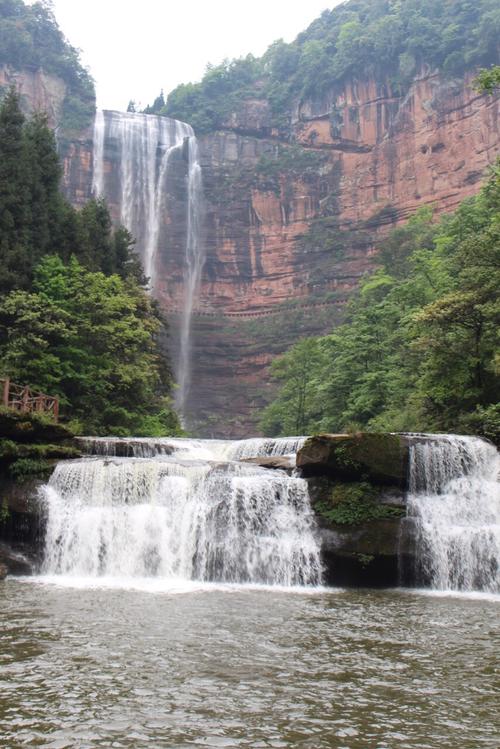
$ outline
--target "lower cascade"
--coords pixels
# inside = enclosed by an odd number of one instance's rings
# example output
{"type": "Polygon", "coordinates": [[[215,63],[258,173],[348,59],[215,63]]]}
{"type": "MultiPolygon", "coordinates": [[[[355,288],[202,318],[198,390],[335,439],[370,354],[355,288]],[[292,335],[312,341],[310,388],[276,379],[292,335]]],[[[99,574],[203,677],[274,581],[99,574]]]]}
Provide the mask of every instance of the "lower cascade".
{"type": "Polygon", "coordinates": [[[477,590],[500,594],[500,495],[498,481],[500,470],[500,455],[494,446],[478,438],[447,435],[440,436],[424,435],[410,447],[410,495],[408,501],[408,513],[415,518],[417,537],[416,559],[420,577],[435,589],[472,591],[477,590]]]}
{"type": "MultiPolygon", "coordinates": [[[[140,441],[142,457],[98,456],[59,464],[44,491],[47,505],[47,524],[44,572],[50,575],[133,577],[158,577],[172,579],[277,585],[314,585],[321,582],[320,550],[315,534],[306,481],[281,470],[270,470],[251,463],[239,462],[230,453],[256,454],[258,440],[249,444],[182,440],[168,440],[171,454],[166,454],[166,443],[155,449],[154,444],[140,441]]],[[[276,440],[265,448],[268,454],[287,454],[298,441],[276,440]]],[[[100,441],[104,451],[113,452],[112,442],[100,441]]]]}

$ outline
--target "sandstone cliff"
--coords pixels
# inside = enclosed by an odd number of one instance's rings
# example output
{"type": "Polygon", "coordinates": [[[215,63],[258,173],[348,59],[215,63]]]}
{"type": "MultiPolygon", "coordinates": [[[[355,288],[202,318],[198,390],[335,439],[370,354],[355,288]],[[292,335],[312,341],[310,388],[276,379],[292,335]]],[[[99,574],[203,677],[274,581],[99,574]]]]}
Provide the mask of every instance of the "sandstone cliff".
{"type": "MultiPolygon", "coordinates": [[[[224,131],[202,137],[201,141],[207,208],[206,234],[207,258],[199,307],[195,322],[196,355],[191,416],[205,434],[243,435],[255,431],[255,419],[273,387],[268,380],[268,364],[300,336],[327,333],[342,317],[342,306],[359,279],[372,265],[380,238],[391,226],[404,221],[423,205],[434,205],[437,212],[452,211],[463,199],[476,193],[487,166],[495,160],[499,149],[499,98],[478,95],[471,87],[471,79],[447,81],[432,71],[423,71],[403,98],[393,94],[388,83],[354,80],[333,91],[323,100],[304,102],[295,109],[292,141],[283,142],[270,127],[266,101],[247,101],[243,111],[231,115],[224,131]]],[[[175,309],[166,293],[161,301],[174,315],[175,309]]]]}
{"type": "Polygon", "coordinates": [[[67,92],[67,87],[64,81],[59,77],[45,73],[42,69],[24,70],[20,71],[8,65],[0,65],[0,92],[13,86],[18,90],[21,98],[21,103],[26,112],[41,112],[47,114],[48,120],[51,127],[57,130],[62,118],[63,103],[67,92]]]}
{"type": "MultiPolygon", "coordinates": [[[[476,193],[488,165],[495,161],[499,148],[499,97],[479,96],[471,86],[471,78],[450,80],[431,70],[423,70],[403,97],[395,94],[388,82],[369,80],[350,81],[330,91],[322,100],[304,101],[295,105],[291,137],[285,138],[272,128],[266,100],[247,100],[241,110],[230,115],[220,131],[200,137],[206,203],[205,240],[207,252],[199,304],[194,319],[194,371],[189,413],[192,430],[205,435],[242,436],[255,432],[259,411],[271,396],[273,386],[268,377],[269,362],[301,336],[326,333],[342,319],[342,307],[363,274],[371,268],[382,235],[423,206],[434,205],[437,212],[452,211],[461,200],[476,193]]],[[[178,187],[172,187],[171,210],[166,211],[161,245],[158,255],[158,296],[176,333],[182,291],[183,237],[174,216],[183,214],[180,186],[186,172],[180,158],[178,187]]],[[[90,196],[92,164],[91,132],[62,145],[65,193],[77,205],[90,196]]],[[[106,167],[111,173],[120,167],[109,153],[106,167]]]]}

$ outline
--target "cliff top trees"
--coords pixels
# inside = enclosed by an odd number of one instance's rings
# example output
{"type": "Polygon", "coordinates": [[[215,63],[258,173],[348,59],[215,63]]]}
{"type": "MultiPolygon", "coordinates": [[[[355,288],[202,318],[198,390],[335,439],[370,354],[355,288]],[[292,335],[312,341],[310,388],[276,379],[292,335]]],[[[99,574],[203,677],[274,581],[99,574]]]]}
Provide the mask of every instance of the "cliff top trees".
{"type": "Polygon", "coordinates": [[[67,92],[63,106],[63,120],[60,124],[66,129],[81,129],[91,123],[95,107],[95,96],[93,80],[80,61],[78,51],[66,41],[55,19],[50,2],[38,2],[28,5],[21,0],[0,0],[0,64],[10,65],[15,69],[44,70],[46,73],[60,77],[67,85],[67,92]]]}
{"type": "Polygon", "coordinates": [[[270,101],[275,125],[284,127],[294,98],[321,94],[348,76],[372,75],[403,89],[408,85],[416,71],[424,64],[441,68],[449,75],[461,75],[474,67],[497,62],[500,30],[500,11],[497,0],[454,0],[450,3],[433,0],[405,0],[399,3],[388,0],[350,0],[326,11],[290,44],[279,41],[274,43],[260,60],[250,57],[225,62],[218,66],[210,66],[201,82],[179,86],[169,95],[162,113],[190,122],[197,131],[208,131],[220,127],[228,113],[246,98],[264,97],[270,101]]]}

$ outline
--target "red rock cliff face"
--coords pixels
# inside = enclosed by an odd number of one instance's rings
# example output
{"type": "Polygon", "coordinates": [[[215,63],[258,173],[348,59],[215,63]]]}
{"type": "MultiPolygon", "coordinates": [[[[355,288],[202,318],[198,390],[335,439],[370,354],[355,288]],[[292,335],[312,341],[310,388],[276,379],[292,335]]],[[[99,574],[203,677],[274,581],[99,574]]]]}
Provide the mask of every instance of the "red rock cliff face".
{"type": "MultiPolygon", "coordinates": [[[[477,192],[487,166],[494,161],[499,150],[499,97],[480,96],[471,89],[470,81],[447,81],[429,71],[422,73],[405,96],[395,96],[388,85],[371,80],[351,82],[330,92],[323,101],[305,102],[295,108],[291,141],[281,141],[271,125],[266,101],[252,100],[228,119],[224,130],[200,138],[206,202],[205,240],[207,256],[197,312],[193,320],[194,366],[189,416],[193,431],[209,436],[241,436],[256,433],[259,412],[272,396],[273,386],[268,377],[270,361],[302,336],[325,333],[342,320],[342,307],[362,275],[371,268],[380,238],[391,226],[404,221],[420,207],[433,204],[438,212],[453,210],[464,198],[477,192]]],[[[179,316],[179,294],[182,277],[182,239],[158,252],[158,296],[175,332],[179,316]]],[[[91,162],[90,140],[84,136],[65,153],[65,185],[67,194],[77,204],[89,194],[91,162]]],[[[165,226],[171,225],[173,217],[165,215],[165,226]]]]}
{"type": "Polygon", "coordinates": [[[449,82],[429,72],[418,78],[404,98],[393,95],[389,86],[371,81],[350,82],[321,101],[303,103],[294,113],[293,140],[300,148],[281,143],[269,125],[269,114],[264,101],[247,102],[244,112],[234,114],[227,123],[227,130],[201,138],[207,208],[207,257],[199,307],[194,326],[196,350],[191,416],[205,434],[236,436],[254,433],[259,412],[274,391],[267,372],[271,359],[305,335],[326,333],[341,320],[343,304],[363,274],[371,268],[378,243],[386,230],[405,220],[422,206],[433,204],[438,212],[453,210],[461,200],[476,193],[488,166],[499,152],[499,98],[480,96],[471,88],[471,80],[449,82]]]}
{"type": "Polygon", "coordinates": [[[67,87],[63,80],[54,75],[50,75],[41,70],[18,70],[8,65],[0,65],[0,90],[14,86],[21,96],[21,104],[26,112],[42,112],[46,114],[51,127],[57,128],[61,119],[63,103],[67,91],[67,87]]]}
{"type": "Polygon", "coordinates": [[[21,107],[26,114],[43,113],[47,115],[49,126],[55,130],[63,169],[62,187],[67,197],[75,205],[80,207],[91,197],[92,185],[92,154],[93,148],[92,139],[93,133],[91,127],[83,131],[76,137],[74,132],[68,133],[63,132],[61,126],[64,102],[68,89],[66,83],[58,76],[46,73],[43,69],[32,70],[24,69],[19,70],[9,65],[0,65],[0,91],[14,86],[20,95],[21,107]]]}

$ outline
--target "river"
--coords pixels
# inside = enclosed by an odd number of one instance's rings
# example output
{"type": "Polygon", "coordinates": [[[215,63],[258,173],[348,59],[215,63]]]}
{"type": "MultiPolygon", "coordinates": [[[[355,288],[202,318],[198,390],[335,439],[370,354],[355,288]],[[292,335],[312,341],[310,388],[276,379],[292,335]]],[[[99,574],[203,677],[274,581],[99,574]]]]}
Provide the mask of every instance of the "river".
{"type": "Polygon", "coordinates": [[[0,588],[0,746],[10,749],[29,746],[50,748],[130,747],[223,747],[341,749],[498,749],[500,737],[495,727],[498,709],[499,596],[484,594],[443,594],[397,591],[292,590],[186,583],[170,588],[152,580],[135,580],[134,589],[122,587],[123,581],[69,580],[10,578],[0,588]]]}

